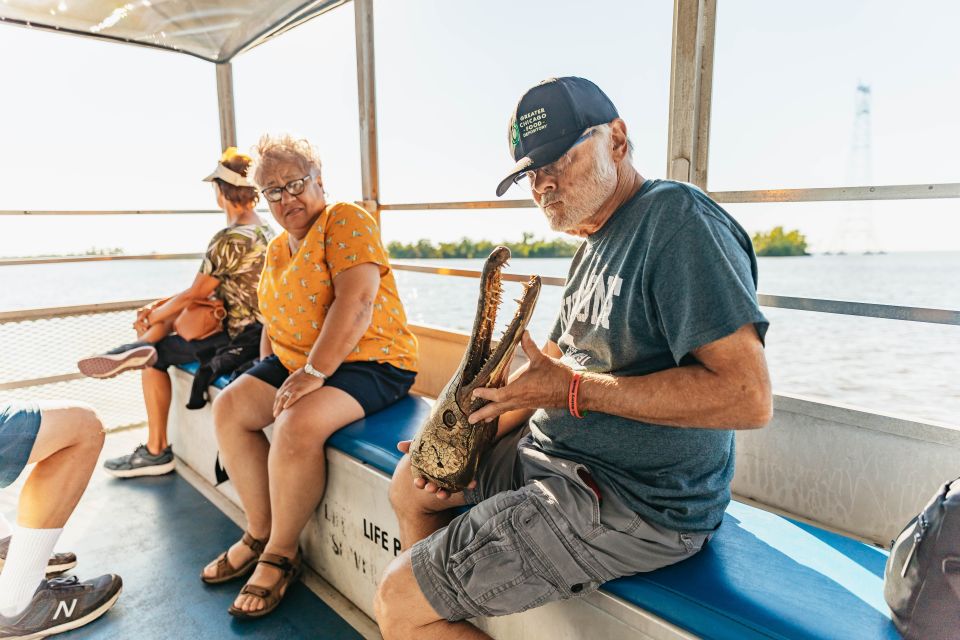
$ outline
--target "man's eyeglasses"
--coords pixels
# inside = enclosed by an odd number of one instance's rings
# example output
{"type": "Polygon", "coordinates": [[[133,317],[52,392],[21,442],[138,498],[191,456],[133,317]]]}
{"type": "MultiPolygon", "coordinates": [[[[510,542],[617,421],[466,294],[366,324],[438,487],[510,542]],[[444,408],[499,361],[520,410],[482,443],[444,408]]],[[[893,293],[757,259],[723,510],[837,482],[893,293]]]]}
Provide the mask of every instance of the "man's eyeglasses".
{"type": "Polygon", "coordinates": [[[303,193],[307,183],[311,178],[310,174],[301,178],[293,180],[280,187],[273,187],[261,190],[261,192],[267,201],[272,202],[279,202],[282,198],[282,192],[285,191],[292,196],[297,196],[303,193]]]}
{"type": "Polygon", "coordinates": [[[570,154],[573,148],[580,144],[589,138],[597,130],[591,128],[578,138],[564,154],[554,162],[535,170],[525,171],[519,174],[514,178],[514,182],[518,183],[525,178],[529,180],[532,185],[535,180],[537,172],[541,172],[547,176],[556,177],[562,174],[572,161],[570,154]]]}

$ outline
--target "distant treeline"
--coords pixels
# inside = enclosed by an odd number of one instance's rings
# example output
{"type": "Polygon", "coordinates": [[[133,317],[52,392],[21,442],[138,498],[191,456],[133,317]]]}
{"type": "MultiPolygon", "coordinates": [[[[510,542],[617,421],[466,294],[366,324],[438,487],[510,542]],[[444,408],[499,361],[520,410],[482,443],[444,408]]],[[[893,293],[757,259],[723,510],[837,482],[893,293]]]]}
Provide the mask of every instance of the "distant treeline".
{"type": "Polygon", "coordinates": [[[786,232],[781,225],[768,232],[757,232],[752,239],[755,251],[757,256],[802,256],[807,255],[807,244],[806,237],[797,230],[786,232]]]}
{"type": "Polygon", "coordinates": [[[22,256],[0,256],[0,259],[9,258],[16,259],[70,257],[87,256],[110,256],[123,255],[125,252],[123,248],[117,247],[110,248],[104,247],[102,248],[93,246],[80,253],[75,252],[71,253],[47,254],[39,254],[22,256]]]}
{"type": "Polygon", "coordinates": [[[454,242],[442,242],[435,244],[427,239],[421,239],[415,243],[407,244],[391,241],[387,246],[390,256],[396,258],[486,258],[497,245],[508,246],[514,258],[553,258],[573,256],[581,242],[562,239],[535,239],[532,233],[524,232],[522,242],[503,242],[497,243],[487,240],[472,240],[466,237],[454,242]]]}
{"type": "MultiPolygon", "coordinates": [[[[553,258],[572,257],[582,242],[557,238],[551,240],[535,239],[533,233],[523,232],[521,242],[494,242],[487,240],[474,240],[464,237],[458,241],[434,243],[427,239],[421,239],[414,243],[391,242],[386,246],[391,257],[398,258],[469,258],[486,258],[495,246],[502,245],[509,247],[514,258],[553,258]]],[[[781,225],[768,232],[757,232],[752,239],[757,256],[808,256],[806,237],[797,230],[785,231],[781,225]]],[[[92,247],[81,253],[60,254],[52,257],[67,256],[102,256],[121,255],[125,253],[121,247],[92,247]]],[[[51,255],[29,256],[30,257],[51,257],[51,255]]]]}
{"type": "MultiPolygon", "coordinates": [[[[388,253],[395,258],[424,258],[433,259],[456,258],[485,258],[497,245],[504,245],[510,248],[513,258],[557,258],[573,256],[580,245],[579,241],[560,239],[534,239],[533,233],[525,232],[520,242],[503,242],[497,243],[487,240],[474,240],[464,237],[458,241],[434,243],[427,239],[421,239],[414,243],[406,244],[394,241],[387,245],[388,253]]],[[[801,256],[808,255],[806,237],[797,230],[785,231],[781,225],[768,232],[757,232],[752,239],[756,254],[760,256],[801,256]]]]}

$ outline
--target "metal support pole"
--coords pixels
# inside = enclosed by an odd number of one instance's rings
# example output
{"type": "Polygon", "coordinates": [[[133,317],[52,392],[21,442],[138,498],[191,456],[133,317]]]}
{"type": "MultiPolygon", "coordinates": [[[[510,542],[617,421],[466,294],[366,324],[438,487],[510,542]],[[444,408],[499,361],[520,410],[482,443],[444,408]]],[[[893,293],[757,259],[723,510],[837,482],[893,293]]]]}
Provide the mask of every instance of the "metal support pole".
{"type": "Polygon", "coordinates": [[[216,74],[221,144],[221,151],[229,147],[237,145],[236,127],[232,70],[232,63],[216,63],[216,74]]]}
{"type": "Polygon", "coordinates": [[[379,221],[379,181],[375,83],[373,0],[354,0],[359,113],[362,190],[363,206],[379,221]]]}
{"type": "Polygon", "coordinates": [[[675,0],[671,71],[667,172],[667,178],[690,182],[706,190],[714,46],[716,17],[716,0],[675,0]]]}

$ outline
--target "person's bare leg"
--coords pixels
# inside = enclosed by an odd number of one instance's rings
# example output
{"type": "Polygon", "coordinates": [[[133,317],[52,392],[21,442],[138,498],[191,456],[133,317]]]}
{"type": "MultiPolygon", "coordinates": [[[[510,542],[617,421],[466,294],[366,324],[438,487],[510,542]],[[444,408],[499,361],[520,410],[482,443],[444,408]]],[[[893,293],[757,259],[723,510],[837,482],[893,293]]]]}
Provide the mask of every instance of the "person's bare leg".
{"type": "Polygon", "coordinates": [[[19,526],[34,529],[51,529],[62,528],[73,511],[88,484],[104,441],[103,426],[93,409],[83,406],[41,404],[41,425],[28,462],[37,463],[20,492],[17,522],[19,526]]]}
{"type": "Polygon", "coordinates": [[[389,487],[389,498],[399,523],[401,548],[405,550],[414,544],[447,525],[456,515],[451,509],[465,505],[465,501],[462,493],[457,493],[444,500],[437,498],[435,494],[414,486],[409,455],[404,455],[396,468],[389,487]]]}
{"type": "MultiPolygon", "coordinates": [[[[169,444],[167,437],[167,430],[169,409],[172,401],[172,388],[170,376],[167,372],[149,367],[142,370],[141,379],[143,394],[147,413],[148,429],[148,436],[147,447],[149,452],[154,455],[161,453],[169,444]]],[[[151,326],[143,333],[138,332],[138,340],[155,344],[173,332],[173,317],[162,322],[151,326]]]]}
{"type": "MultiPolygon", "coordinates": [[[[293,406],[283,411],[277,419],[269,459],[270,500],[273,517],[270,537],[265,552],[292,558],[296,555],[300,534],[323,496],[326,477],[325,442],[337,429],[363,417],[364,413],[360,404],[346,392],[332,387],[322,387],[301,399],[293,406]]],[[[260,563],[247,583],[270,588],[281,578],[280,569],[260,563]]],[[[246,611],[263,609],[263,599],[250,595],[237,596],[235,606],[246,611]]]]}
{"type": "Polygon", "coordinates": [[[375,616],[385,640],[407,639],[428,640],[481,640],[491,638],[486,634],[466,621],[451,623],[440,617],[434,610],[422,592],[414,574],[410,558],[410,551],[406,550],[391,562],[384,574],[378,587],[374,602],[375,616]]]}
{"type": "Polygon", "coordinates": [[[168,414],[172,399],[172,387],[169,373],[148,366],[141,373],[143,395],[146,408],[148,425],[148,433],[147,448],[151,454],[158,455],[168,446],[167,433],[168,414]]]}
{"type": "MultiPolygon", "coordinates": [[[[248,521],[247,530],[255,539],[266,539],[270,536],[271,516],[268,470],[269,443],[262,431],[273,421],[272,410],[276,388],[252,376],[243,375],[221,392],[213,402],[213,413],[220,453],[221,462],[229,474],[233,485],[237,490],[248,521]]],[[[253,552],[239,541],[229,548],[228,559],[232,566],[239,567],[254,556],[253,552]]],[[[213,577],[216,562],[211,562],[204,570],[204,575],[213,577]]]]}
{"type": "Polygon", "coordinates": [[[74,510],[88,483],[104,441],[102,424],[94,411],[86,406],[44,403],[40,407],[40,425],[27,462],[36,465],[28,477],[20,494],[17,522],[0,579],[0,614],[7,616],[18,614],[28,606],[46,571],[48,560],[67,520],[74,510]]]}

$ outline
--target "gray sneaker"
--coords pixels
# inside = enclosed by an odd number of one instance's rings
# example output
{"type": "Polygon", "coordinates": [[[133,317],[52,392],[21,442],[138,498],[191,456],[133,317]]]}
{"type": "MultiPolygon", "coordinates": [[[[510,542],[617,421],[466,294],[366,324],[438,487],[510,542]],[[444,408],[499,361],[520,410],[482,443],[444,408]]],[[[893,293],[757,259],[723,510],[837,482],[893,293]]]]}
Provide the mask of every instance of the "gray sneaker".
{"type": "Polygon", "coordinates": [[[104,461],[104,469],[111,475],[121,478],[127,478],[143,476],[158,476],[172,472],[176,466],[171,446],[166,447],[161,453],[155,455],[151,454],[146,446],[142,444],[137,447],[133,453],[104,461]]]}
{"type": "Polygon", "coordinates": [[[119,576],[108,574],[82,583],[75,577],[50,579],[42,581],[25,611],[10,617],[0,615],[0,638],[15,638],[23,640],[45,637],[81,627],[98,618],[108,611],[117,600],[122,589],[122,581],[119,576]]]}
{"type": "Polygon", "coordinates": [[[128,370],[140,369],[153,365],[157,360],[157,350],[152,344],[145,342],[135,342],[128,344],[122,345],[103,354],[96,355],[79,360],[77,364],[79,371],[88,377],[99,378],[110,378],[128,370]]]}
{"type": "MultiPolygon", "coordinates": [[[[54,553],[48,561],[46,569],[46,575],[48,576],[60,574],[74,568],[77,564],[77,559],[75,554],[71,553],[54,553]]],[[[11,539],[11,535],[0,539],[0,572],[5,564],[11,539]]]]}

